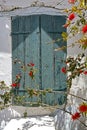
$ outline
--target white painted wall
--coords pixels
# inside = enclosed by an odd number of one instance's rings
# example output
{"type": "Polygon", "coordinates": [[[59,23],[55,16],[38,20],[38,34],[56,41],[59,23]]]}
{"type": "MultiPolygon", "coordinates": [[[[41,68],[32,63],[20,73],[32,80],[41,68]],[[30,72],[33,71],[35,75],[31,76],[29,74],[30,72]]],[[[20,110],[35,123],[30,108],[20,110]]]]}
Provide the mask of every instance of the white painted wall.
{"type": "Polygon", "coordinates": [[[0,37],[0,81],[4,80],[4,82],[5,80],[7,84],[10,84],[11,82],[11,66],[12,68],[11,59],[11,42],[10,29],[11,31],[10,22],[10,18],[2,17],[0,17],[0,30],[1,28],[0,37]]]}

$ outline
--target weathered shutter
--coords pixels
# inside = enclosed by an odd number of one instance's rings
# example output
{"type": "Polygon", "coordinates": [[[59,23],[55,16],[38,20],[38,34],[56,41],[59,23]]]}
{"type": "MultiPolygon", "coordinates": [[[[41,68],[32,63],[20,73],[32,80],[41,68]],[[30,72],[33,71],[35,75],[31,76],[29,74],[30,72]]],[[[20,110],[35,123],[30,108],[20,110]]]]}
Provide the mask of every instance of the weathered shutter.
{"type": "Polygon", "coordinates": [[[57,42],[58,39],[61,39],[61,35],[63,31],[67,31],[61,26],[65,23],[65,17],[63,16],[54,16],[42,15],[41,18],[41,47],[42,65],[42,89],[50,88],[54,90],[56,92],[52,93],[48,93],[44,98],[43,96],[43,101],[46,103],[51,104],[55,104],[53,105],[59,104],[61,105],[65,102],[66,98],[66,97],[63,92],[62,94],[58,93],[61,91],[61,92],[66,90],[66,75],[65,75],[61,72],[61,68],[65,65],[64,64],[63,60],[64,61],[66,57],[66,50],[59,51],[55,52],[54,49],[59,47],[66,46],[66,42],[64,42],[60,40],[60,42],[57,42]]]}
{"type": "MultiPolygon", "coordinates": [[[[61,33],[66,30],[61,26],[65,23],[65,17],[63,16],[58,16],[40,15],[35,15],[31,16],[26,16],[12,17],[12,55],[13,61],[17,58],[19,60],[19,64],[15,64],[14,66],[14,61],[13,64],[12,70],[13,80],[18,72],[22,74],[21,86],[18,91],[18,94],[21,95],[25,95],[25,89],[29,87],[30,88],[35,89],[33,88],[37,89],[37,88],[41,90],[47,89],[49,88],[54,90],[56,92],[54,93],[48,93],[44,96],[40,96],[40,101],[41,99],[42,103],[46,103],[51,105],[62,104],[65,102],[65,95],[63,94],[59,94],[58,91],[65,91],[66,89],[66,80],[65,82],[66,77],[65,75],[61,73],[61,67],[64,66],[63,60],[65,59],[66,55],[66,51],[64,50],[55,52],[54,49],[60,47],[62,47],[64,44],[66,47],[66,43],[62,41],[53,43],[53,40],[58,40],[56,39],[61,38],[61,33]],[[34,81],[29,77],[28,72],[24,71],[20,68],[20,61],[23,62],[24,65],[29,64],[27,63],[32,62],[34,63],[36,68],[37,68],[37,72],[35,76],[35,81],[34,81]]],[[[26,101],[37,101],[37,98],[35,97],[31,99],[26,99],[26,101]]]]}
{"type": "MultiPolygon", "coordinates": [[[[25,57],[25,35],[23,31],[24,29],[24,25],[23,27],[24,22],[24,18],[20,17],[12,17],[12,82],[14,82],[16,75],[20,73],[22,75],[22,79],[20,85],[21,83],[21,90],[23,90],[23,87],[25,83],[24,80],[25,75],[24,70],[23,72],[20,66],[22,66],[23,63],[24,65],[25,57]]],[[[17,92],[15,88],[16,95],[17,93],[18,95],[18,90],[17,92]]],[[[24,90],[23,93],[20,94],[24,95],[24,90]]]]}
{"type": "Polygon", "coordinates": [[[28,94],[27,96],[26,93],[26,89],[28,88],[32,89],[37,88],[37,84],[38,86],[40,81],[39,78],[39,70],[40,65],[39,61],[40,57],[39,50],[40,43],[39,24],[39,16],[30,16],[24,17],[20,16],[18,17],[13,17],[12,20],[12,53],[13,63],[12,72],[13,77],[12,79],[14,80],[16,75],[19,73],[21,73],[22,77],[20,84],[21,85],[19,89],[17,90],[15,89],[18,95],[25,95],[29,98],[26,98],[25,101],[37,101],[36,98],[31,98],[30,99],[28,94]],[[35,78],[36,82],[33,81],[29,76],[29,70],[25,71],[21,68],[22,64],[24,66],[31,62],[34,63],[36,68],[37,68],[38,72],[37,74],[36,72],[35,78]],[[14,62],[17,58],[17,62],[15,65],[14,62]]]}

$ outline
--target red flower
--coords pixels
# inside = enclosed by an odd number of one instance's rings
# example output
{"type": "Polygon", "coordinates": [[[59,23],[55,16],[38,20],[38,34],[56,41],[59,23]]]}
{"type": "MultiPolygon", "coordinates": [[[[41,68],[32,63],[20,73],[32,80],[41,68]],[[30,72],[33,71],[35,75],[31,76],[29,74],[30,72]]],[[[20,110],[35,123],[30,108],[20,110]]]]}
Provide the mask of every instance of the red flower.
{"type": "Polygon", "coordinates": [[[81,104],[83,105],[80,105],[78,109],[79,109],[80,112],[87,112],[87,105],[85,104],[81,104]]]}
{"type": "Polygon", "coordinates": [[[81,113],[77,112],[76,113],[72,115],[72,119],[75,120],[79,118],[80,118],[80,114],[81,113]]]}
{"type": "Polygon", "coordinates": [[[69,20],[73,20],[75,18],[75,14],[73,13],[72,13],[68,16],[69,20]]]}
{"type": "Polygon", "coordinates": [[[27,66],[34,67],[35,64],[34,63],[31,63],[27,64],[27,66]]]}
{"type": "Polygon", "coordinates": [[[31,77],[33,77],[33,72],[31,70],[29,73],[30,78],[31,77]]]}
{"type": "Polygon", "coordinates": [[[10,86],[15,87],[18,85],[15,83],[14,83],[10,86]]]}
{"type": "Polygon", "coordinates": [[[86,33],[87,31],[87,24],[83,26],[82,31],[84,33],[86,33]]]}
{"type": "Polygon", "coordinates": [[[66,74],[67,70],[66,71],[66,67],[63,67],[61,70],[62,72],[66,74]]]}
{"type": "Polygon", "coordinates": [[[75,0],[68,0],[69,3],[74,4],[75,2],[75,0]]]}
{"type": "Polygon", "coordinates": [[[85,73],[83,74],[87,75],[87,70],[83,72],[85,73]]]}
{"type": "Polygon", "coordinates": [[[20,84],[18,83],[14,83],[10,86],[15,87],[20,87],[20,84]]]}

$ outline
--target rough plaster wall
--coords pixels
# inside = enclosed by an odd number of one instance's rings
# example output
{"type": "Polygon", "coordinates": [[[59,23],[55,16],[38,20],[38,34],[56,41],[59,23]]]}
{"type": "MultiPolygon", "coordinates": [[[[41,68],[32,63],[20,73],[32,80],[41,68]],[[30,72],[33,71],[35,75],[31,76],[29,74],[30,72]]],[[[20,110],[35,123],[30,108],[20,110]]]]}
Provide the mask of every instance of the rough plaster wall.
{"type": "Polygon", "coordinates": [[[4,80],[4,82],[5,80],[7,84],[11,84],[11,44],[10,29],[10,18],[5,18],[1,17],[0,20],[0,81],[4,80]]]}
{"type": "MultiPolygon", "coordinates": [[[[56,113],[55,120],[55,126],[56,130],[87,130],[87,128],[77,120],[73,121],[71,118],[71,115],[65,112],[58,109],[56,113]]],[[[87,99],[87,76],[83,75],[81,75],[81,76],[77,78],[74,80],[73,81],[73,85],[72,85],[70,93],[71,93],[77,96],[81,97],[85,99],[87,99]]],[[[67,107],[66,105],[66,110],[72,113],[73,114],[77,112],[78,110],[79,103],[80,104],[84,101],[79,98],[74,97],[69,95],[68,98],[67,107]]],[[[81,117],[80,120],[87,126],[87,118],[83,117],[81,117]]]]}
{"type": "Polygon", "coordinates": [[[7,7],[11,8],[11,6],[15,6],[18,7],[16,6],[23,7],[30,6],[34,4],[34,3],[38,5],[39,3],[39,5],[43,3],[44,5],[49,6],[57,7],[61,8],[60,4],[61,6],[62,4],[62,8],[63,8],[67,7],[65,6],[68,5],[68,1],[66,0],[65,1],[61,0],[22,0],[22,3],[21,0],[0,0],[0,3],[3,8],[6,7],[7,9],[7,7]]]}

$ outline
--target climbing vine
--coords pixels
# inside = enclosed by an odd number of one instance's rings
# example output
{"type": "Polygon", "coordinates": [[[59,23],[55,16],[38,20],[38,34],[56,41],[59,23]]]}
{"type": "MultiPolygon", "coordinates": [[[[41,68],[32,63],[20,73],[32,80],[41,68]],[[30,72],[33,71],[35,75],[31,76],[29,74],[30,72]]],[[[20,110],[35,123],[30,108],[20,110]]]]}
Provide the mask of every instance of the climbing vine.
{"type": "MultiPolygon", "coordinates": [[[[62,39],[64,40],[68,40],[74,37],[76,38],[76,40],[70,45],[69,46],[69,47],[73,47],[77,45],[78,45],[78,48],[81,48],[83,52],[83,53],[78,55],[75,57],[70,57],[72,56],[67,57],[66,61],[64,62],[66,62],[66,66],[63,67],[61,71],[65,74],[67,74],[67,83],[68,91],[67,95],[68,94],[70,93],[70,89],[72,86],[72,80],[76,78],[82,76],[80,75],[85,75],[86,79],[87,77],[87,54],[86,56],[85,52],[87,49],[87,11],[86,13],[87,7],[87,2],[84,0],[68,0],[68,1],[71,6],[71,8],[69,9],[65,9],[65,11],[67,15],[66,22],[63,26],[64,28],[68,28],[68,30],[67,32],[63,32],[62,35],[62,39]],[[78,37],[79,34],[81,36],[78,38],[75,37],[78,37]]],[[[74,120],[79,120],[81,124],[82,123],[86,128],[87,126],[87,125],[80,120],[80,116],[81,117],[83,116],[86,120],[87,114],[87,101],[86,99],[82,99],[82,97],[79,97],[79,98],[84,101],[80,104],[78,104],[79,106],[77,109],[76,113],[70,113],[69,111],[69,114],[71,114],[71,119],[74,120]]],[[[59,51],[59,47],[58,49],[55,49],[55,51],[59,51]]],[[[66,49],[65,47],[63,48],[62,46],[62,49],[66,49]]],[[[74,94],[73,96],[75,96],[74,94]]],[[[77,97],[78,99],[78,96],[77,97]]]]}

